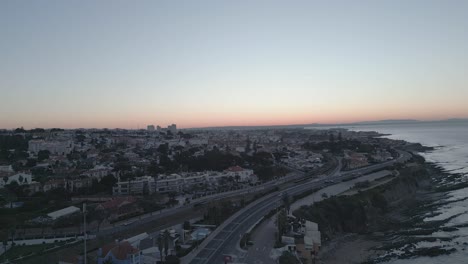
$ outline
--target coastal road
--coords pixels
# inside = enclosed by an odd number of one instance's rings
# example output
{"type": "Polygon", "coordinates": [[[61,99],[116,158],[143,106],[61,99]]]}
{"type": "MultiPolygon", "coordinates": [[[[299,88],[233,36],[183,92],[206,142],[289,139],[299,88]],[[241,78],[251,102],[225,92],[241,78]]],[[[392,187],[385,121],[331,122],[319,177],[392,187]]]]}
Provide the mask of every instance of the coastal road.
{"type": "Polygon", "coordinates": [[[399,151],[399,157],[393,160],[350,171],[338,173],[337,171],[333,172],[327,177],[320,179],[311,180],[306,182],[265,196],[250,204],[232,216],[216,229],[208,238],[203,241],[201,245],[190,254],[183,259],[182,263],[199,264],[209,264],[224,263],[224,255],[230,255],[242,259],[244,253],[238,250],[240,237],[253,225],[269,212],[281,205],[283,192],[291,196],[301,194],[312,189],[319,189],[335,184],[329,181],[331,180],[335,182],[355,177],[356,174],[364,174],[390,166],[396,163],[402,163],[407,161],[411,158],[411,154],[403,151],[399,151]]]}
{"type": "Polygon", "coordinates": [[[275,181],[267,182],[261,185],[251,187],[227,192],[214,194],[196,199],[191,201],[191,204],[183,205],[146,214],[122,221],[118,222],[111,226],[103,227],[97,233],[96,230],[92,230],[88,233],[100,236],[105,236],[121,232],[126,230],[130,230],[139,225],[144,224],[163,218],[186,211],[193,210],[193,205],[202,203],[236,196],[245,195],[262,192],[274,188],[279,185],[296,179],[304,176],[298,172],[293,172],[286,176],[275,181]]]}

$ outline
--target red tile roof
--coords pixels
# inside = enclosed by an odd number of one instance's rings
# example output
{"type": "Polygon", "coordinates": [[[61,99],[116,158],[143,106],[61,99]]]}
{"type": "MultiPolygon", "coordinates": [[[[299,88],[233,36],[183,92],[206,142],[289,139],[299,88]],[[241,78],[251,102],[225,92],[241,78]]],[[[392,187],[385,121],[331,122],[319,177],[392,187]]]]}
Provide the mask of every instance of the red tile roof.
{"type": "Polygon", "coordinates": [[[108,252],[112,252],[112,255],[119,260],[123,260],[127,259],[127,255],[130,254],[135,254],[139,252],[139,250],[138,249],[133,247],[128,241],[122,241],[120,242],[114,242],[110,244],[103,246],[102,251],[103,255],[101,256],[105,257],[110,253],[108,252]]]}
{"type": "Polygon", "coordinates": [[[245,170],[241,167],[239,166],[234,166],[232,167],[228,167],[230,168],[226,169],[226,171],[237,172],[245,170]]]}

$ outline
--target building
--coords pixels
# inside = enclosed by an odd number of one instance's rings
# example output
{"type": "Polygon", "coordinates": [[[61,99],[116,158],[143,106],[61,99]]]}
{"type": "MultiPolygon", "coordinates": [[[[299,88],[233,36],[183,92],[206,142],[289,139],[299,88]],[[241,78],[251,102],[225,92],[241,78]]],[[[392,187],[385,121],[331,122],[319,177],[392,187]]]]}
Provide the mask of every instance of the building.
{"type": "Polygon", "coordinates": [[[155,131],[155,126],[153,125],[148,125],[147,127],[147,131],[151,131],[149,132],[155,131]]]}
{"type": "Polygon", "coordinates": [[[228,177],[233,177],[236,181],[243,182],[256,182],[257,178],[252,169],[245,169],[239,166],[232,166],[234,167],[230,167],[224,171],[228,177]]]}
{"type": "Polygon", "coordinates": [[[367,157],[364,154],[355,152],[345,152],[345,160],[348,169],[353,169],[362,167],[370,165],[369,164],[367,157]]]}
{"type": "Polygon", "coordinates": [[[97,179],[99,181],[104,177],[110,174],[113,174],[112,169],[112,168],[100,165],[98,165],[93,168],[81,174],[84,176],[86,176],[88,177],[97,179]]]}
{"type": "Polygon", "coordinates": [[[66,188],[67,184],[68,183],[64,180],[66,179],[51,179],[44,183],[43,188],[43,192],[46,192],[54,189],[65,188],[66,188]]]}
{"type": "Polygon", "coordinates": [[[116,195],[141,194],[147,193],[148,194],[156,192],[164,193],[171,192],[177,192],[182,191],[185,185],[184,180],[180,175],[176,174],[172,174],[170,175],[161,175],[155,181],[155,178],[151,176],[144,176],[135,178],[134,180],[122,181],[119,180],[113,188],[113,194],[116,195]]]}
{"type": "Polygon", "coordinates": [[[100,211],[103,210],[109,213],[108,221],[112,221],[124,218],[127,216],[144,212],[136,203],[136,198],[130,196],[127,197],[117,197],[115,198],[100,204],[96,207],[96,211],[100,211]]]}
{"type": "Polygon", "coordinates": [[[140,250],[134,247],[127,241],[116,241],[106,245],[98,249],[97,263],[100,264],[108,263],[109,262],[115,264],[141,264],[141,254],[140,250]]]}
{"type": "Polygon", "coordinates": [[[321,245],[321,235],[319,230],[318,232],[318,225],[315,223],[310,221],[306,221],[302,227],[302,231],[301,231],[304,235],[304,237],[296,240],[296,251],[300,258],[304,264],[309,264],[316,263],[316,257],[320,249],[321,245]]]}
{"type": "Polygon", "coordinates": [[[150,176],[144,176],[140,177],[136,177],[135,179],[131,179],[126,181],[121,181],[119,176],[119,180],[113,188],[113,194],[116,195],[123,195],[136,194],[151,193],[150,190],[150,185],[154,182],[154,178],[150,176]]]}
{"type": "Polygon", "coordinates": [[[166,128],[174,134],[177,133],[177,129],[176,124],[171,124],[173,125],[170,125],[166,128]]]}
{"type": "Polygon", "coordinates": [[[70,206],[57,211],[52,212],[46,215],[49,217],[53,220],[55,220],[59,218],[67,216],[80,212],[80,210],[79,208],[74,206],[70,206]]]}
{"type": "Polygon", "coordinates": [[[125,241],[129,242],[132,246],[136,248],[140,248],[140,245],[141,241],[146,239],[150,237],[149,236],[148,233],[145,232],[138,235],[128,238],[123,241],[125,241]]]}
{"type": "Polygon", "coordinates": [[[69,140],[55,140],[51,141],[41,140],[30,140],[28,143],[28,151],[34,154],[38,154],[37,153],[42,150],[46,150],[48,151],[53,155],[66,155],[70,153],[73,149],[74,147],[73,141],[69,140]]]}
{"type": "Polygon", "coordinates": [[[0,172],[14,172],[13,167],[12,169],[12,165],[3,165],[5,166],[0,166],[0,172]]]}
{"type": "Polygon", "coordinates": [[[1,179],[0,180],[0,188],[3,188],[4,186],[12,183],[15,182],[19,185],[28,185],[32,183],[33,183],[32,176],[31,174],[22,173],[18,173],[10,176],[6,176],[1,179]]]}

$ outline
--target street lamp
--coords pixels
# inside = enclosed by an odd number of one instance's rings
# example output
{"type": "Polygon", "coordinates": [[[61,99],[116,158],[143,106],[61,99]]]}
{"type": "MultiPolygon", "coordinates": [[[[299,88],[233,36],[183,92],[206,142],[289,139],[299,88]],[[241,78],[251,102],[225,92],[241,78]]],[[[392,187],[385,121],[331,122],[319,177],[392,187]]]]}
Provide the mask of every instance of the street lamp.
{"type": "Polygon", "coordinates": [[[87,251],[87,247],[86,242],[87,238],[86,231],[86,203],[83,203],[83,210],[84,226],[83,230],[84,248],[84,264],[87,264],[87,256],[86,258],[87,251]]]}

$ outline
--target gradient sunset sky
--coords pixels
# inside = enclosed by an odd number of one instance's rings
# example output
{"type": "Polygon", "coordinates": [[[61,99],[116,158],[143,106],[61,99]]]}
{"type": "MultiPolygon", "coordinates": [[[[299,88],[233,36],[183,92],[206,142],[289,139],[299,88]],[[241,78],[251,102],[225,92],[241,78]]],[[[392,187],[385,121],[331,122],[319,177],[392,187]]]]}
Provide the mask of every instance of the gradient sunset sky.
{"type": "Polygon", "coordinates": [[[0,5],[0,128],[33,127],[142,128],[149,124],[165,126],[174,122],[180,127],[352,122],[356,121],[406,118],[427,120],[468,117],[468,1],[412,1],[252,1],[192,1],[45,1],[1,0],[0,5]]]}

